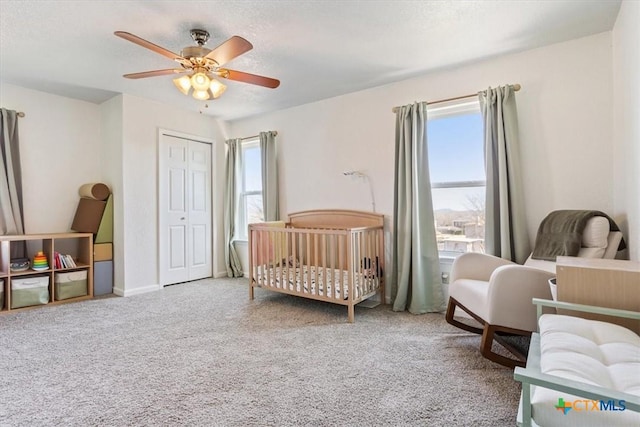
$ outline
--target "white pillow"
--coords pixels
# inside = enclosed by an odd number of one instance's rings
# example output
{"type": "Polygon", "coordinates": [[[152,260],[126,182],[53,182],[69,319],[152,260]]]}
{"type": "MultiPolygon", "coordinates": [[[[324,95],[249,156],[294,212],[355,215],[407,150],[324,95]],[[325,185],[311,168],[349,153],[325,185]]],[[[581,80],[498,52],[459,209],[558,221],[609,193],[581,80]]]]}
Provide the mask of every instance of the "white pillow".
{"type": "Polygon", "coordinates": [[[595,216],[588,220],[583,233],[581,246],[584,248],[606,248],[607,246],[610,227],[608,219],[601,216],[595,216]]]}

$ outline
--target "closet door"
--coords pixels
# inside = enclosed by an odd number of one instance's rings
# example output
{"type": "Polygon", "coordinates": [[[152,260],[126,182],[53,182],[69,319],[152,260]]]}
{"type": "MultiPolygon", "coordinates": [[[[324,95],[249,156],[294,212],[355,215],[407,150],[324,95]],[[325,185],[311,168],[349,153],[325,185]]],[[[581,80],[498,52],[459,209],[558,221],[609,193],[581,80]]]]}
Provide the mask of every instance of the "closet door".
{"type": "Polygon", "coordinates": [[[211,181],[211,145],[173,135],[161,134],[160,138],[159,181],[159,246],[160,284],[166,285],[204,278],[212,276],[211,181]]]}
{"type": "Polygon", "coordinates": [[[212,276],[212,258],[211,254],[212,240],[211,186],[211,144],[189,141],[188,153],[189,157],[187,190],[188,216],[187,241],[190,246],[187,252],[187,262],[189,273],[189,280],[195,280],[212,276]]]}

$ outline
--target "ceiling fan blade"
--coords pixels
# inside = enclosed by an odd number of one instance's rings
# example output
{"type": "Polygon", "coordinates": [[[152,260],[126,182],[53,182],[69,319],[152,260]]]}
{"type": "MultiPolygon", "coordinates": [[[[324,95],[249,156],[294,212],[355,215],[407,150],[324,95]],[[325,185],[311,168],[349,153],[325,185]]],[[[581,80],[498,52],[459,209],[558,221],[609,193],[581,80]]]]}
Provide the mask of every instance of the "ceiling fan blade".
{"type": "Polygon", "coordinates": [[[162,47],[141,38],[130,33],[122,31],[117,31],[113,33],[117,36],[151,50],[162,55],[174,60],[183,58],[181,56],[162,47]]]}
{"type": "Polygon", "coordinates": [[[166,75],[173,74],[178,74],[190,71],[185,69],[164,69],[162,70],[158,70],[143,72],[126,74],[122,76],[130,79],[136,79],[150,77],[166,75]]]}
{"type": "Polygon", "coordinates": [[[253,46],[250,42],[243,38],[238,36],[233,36],[214,49],[208,54],[207,53],[206,58],[212,59],[217,62],[219,66],[221,66],[242,54],[245,53],[253,48],[253,46]]]}
{"type": "Polygon", "coordinates": [[[236,81],[262,86],[273,89],[278,87],[280,85],[280,81],[276,79],[271,78],[248,73],[228,69],[224,69],[221,77],[236,81]]]}

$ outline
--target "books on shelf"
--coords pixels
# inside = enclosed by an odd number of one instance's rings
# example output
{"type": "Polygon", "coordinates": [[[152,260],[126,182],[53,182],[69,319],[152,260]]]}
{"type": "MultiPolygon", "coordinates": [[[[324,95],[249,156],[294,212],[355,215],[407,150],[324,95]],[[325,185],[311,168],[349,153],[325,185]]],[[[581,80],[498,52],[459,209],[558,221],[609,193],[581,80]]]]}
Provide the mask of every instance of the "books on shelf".
{"type": "Polygon", "coordinates": [[[71,255],[67,254],[62,254],[58,252],[54,252],[54,257],[55,269],[72,268],[76,268],[77,266],[71,255]]]}

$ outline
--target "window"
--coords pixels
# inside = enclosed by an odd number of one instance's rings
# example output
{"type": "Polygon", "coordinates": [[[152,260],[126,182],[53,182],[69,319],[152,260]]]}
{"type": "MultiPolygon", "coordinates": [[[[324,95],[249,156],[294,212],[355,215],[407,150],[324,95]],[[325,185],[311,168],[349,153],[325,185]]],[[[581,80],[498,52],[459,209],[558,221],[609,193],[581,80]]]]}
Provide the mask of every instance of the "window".
{"type": "Polygon", "coordinates": [[[238,239],[243,240],[247,239],[248,224],[264,221],[262,194],[262,183],[261,156],[259,142],[256,138],[255,140],[250,140],[242,144],[242,166],[239,189],[239,206],[236,219],[236,234],[238,239]]]}
{"type": "Polygon", "coordinates": [[[486,180],[484,162],[483,124],[478,100],[440,106],[428,111],[428,121],[427,132],[430,174],[438,248],[441,256],[454,256],[464,252],[484,252],[485,200],[486,180]]]}

